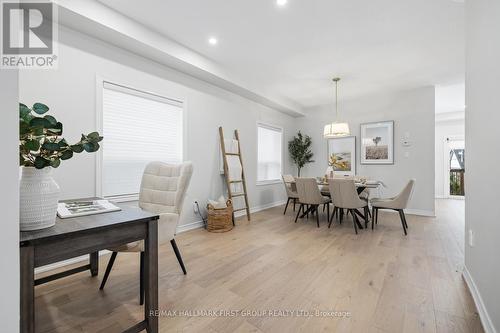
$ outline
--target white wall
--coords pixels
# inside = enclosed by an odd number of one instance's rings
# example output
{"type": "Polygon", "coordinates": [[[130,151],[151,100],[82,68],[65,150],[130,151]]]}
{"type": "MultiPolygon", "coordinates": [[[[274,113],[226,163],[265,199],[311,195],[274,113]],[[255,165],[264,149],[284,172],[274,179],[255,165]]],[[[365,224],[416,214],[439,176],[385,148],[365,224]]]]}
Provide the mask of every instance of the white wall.
{"type": "MultiPolygon", "coordinates": [[[[368,96],[360,99],[347,101],[340,103],[339,108],[342,120],[349,122],[351,134],[356,136],[357,174],[381,180],[387,184],[388,188],[383,190],[384,195],[393,195],[400,191],[410,178],[417,178],[415,192],[410,204],[410,212],[428,215],[434,215],[434,103],[434,87],[423,87],[423,88],[386,95],[368,96]],[[394,139],[394,165],[360,165],[360,124],[366,122],[383,121],[386,120],[395,120],[394,139]],[[401,142],[406,132],[410,133],[410,139],[413,143],[411,147],[403,147],[401,142]],[[405,152],[410,153],[408,158],[404,157],[405,152]]],[[[323,137],[323,126],[335,118],[334,112],[331,106],[323,106],[308,110],[308,115],[299,122],[299,128],[305,133],[312,137],[315,163],[307,165],[304,169],[304,176],[315,176],[324,175],[327,165],[327,146],[326,141],[323,137]]]]}
{"type": "Polygon", "coordinates": [[[500,2],[496,0],[475,0],[466,2],[466,104],[465,125],[467,161],[466,186],[466,232],[470,229],[474,232],[475,246],[465,246],[465,262],[468,273],[474,282],[471,288],[476,299],[484,326],[487,331],[493,331],[493,326],[500,331],[500,266],[498,256],[500,252],[500,210],[498,189],[500,184],[496,173],[500,164],[500,156],[498,152],[500,115],[499,109],[500,51],[500,2]]]}
{"type": "MultiPolygon", "coordinates": [[[[60,27],[59,68],[53,71],[25,71],[20,74],[20,100],[28,105],[36,101],[44,102],[50,107],[52,112],[64,125],[64,136],[71,141],[78,140],[81,132],[87,133],[96,129],[96,75],[120,83],[130,84],[136,88],[186,101],[187,108],[187,136],[185,160],[191,160],[194,164],[194,173],[185,203],[181,225],[201,220],[193,212],[193,201],[197,199],[202,207],[209,198],[221,196],[224,182],[219,173],[218,146],[218,125],[225,127],[227,137],[232,134],[232,129],[239,129],[248,187],[250,207],[260,207],[283,201],[285,196],[282,184],[256,186],[256,122],[261,121],[277,125],[284,128],[284,143],[294,134],[294,118],[243,98],[143,58],[71,30],[60,27]]],[[[62,198],[76,198],[96,195],[96,175],[95,168],[96,156],[92,154],[81,154],[62,163],[55,173],[55,177],[61,188],[62,198]]],[[[289,169],[289,160],[285,158],[284,172],[289,169]]]]}
{"type": "Polygon", "coordinates": [[[1,275],[0,288],[0,320],[3,332],[17,332],[19,328],[19,211],[19,188],[18,179],[19,175],[18,138],[19,132],[18,125],[19,121],[18,114],[18,70],[0,70],[0,106],[2,110],[2,119],[3,127],[0,133],[2,145],[2,162],[0,170],[2,189],[0,199],[0,210],[2,214],[2,227],[0,235],[0,266],[5,272],[1,275]]]}
{"type": "Polygon", "coordinates": [[[445,150],[445,146],[446,138],[464,138],[465,132],[465,123],[464,119],[455,119],[453,120],[444,120],[442,121],[436,120],[435,135],[435,194],[436,198],[443,198],[449,196],[449,189],[448,191],[444,188],[449,185],[449,181],[446,181],[446,177],[450,175],[445,171],[449,167],[447,162],[448,154],[445,150]]]}

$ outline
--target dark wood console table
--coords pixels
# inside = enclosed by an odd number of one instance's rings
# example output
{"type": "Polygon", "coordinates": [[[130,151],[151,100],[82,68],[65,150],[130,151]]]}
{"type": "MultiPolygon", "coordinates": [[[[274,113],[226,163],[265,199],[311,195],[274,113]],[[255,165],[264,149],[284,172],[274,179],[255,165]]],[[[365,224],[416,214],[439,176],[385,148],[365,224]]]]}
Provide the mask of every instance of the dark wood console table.
{"type": "Polygon", "coordinates": [[[34,292],[35,285],[45,281],[35,283],[34,272],[35,268],[87,254],[91,255],[90,264],[84,267],[91,270],[92,275],[97,275],[97,251],[143,239],[145,243],[145,298],[144,309],[145,319],[130,328],[125,332],[139,332],[145,330],[152,333],[158,333],[158,248],[157,225],[158,215],[152,214],[137,208],[121,206],[122,211],[64,219],[57,219],[55,226],[43,230],[24,232],[20,232],[20,304],[21,308],[20,325],[20,331],[32,333],[36,331],[35,325],[34,292]]]}

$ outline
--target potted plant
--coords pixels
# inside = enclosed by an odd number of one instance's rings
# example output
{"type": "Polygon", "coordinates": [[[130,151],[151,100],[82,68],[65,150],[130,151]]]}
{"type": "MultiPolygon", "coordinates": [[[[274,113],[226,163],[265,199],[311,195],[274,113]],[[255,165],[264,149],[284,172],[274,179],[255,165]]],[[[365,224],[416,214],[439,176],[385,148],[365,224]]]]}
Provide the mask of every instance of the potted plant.
{"type": "Polygon", "coordinates": [[[293,161],[297,166],[298,170],[298,177],[300,177],[300,173],[301,169],[306,165],[304,164],[315,162],[312,160],[313,154],[311,150],[312,141],[310,136],[306,135],[305,138],[299,130],[297,135],[288,143],[289,152],[290,156],[293,161]]]}
{"type": "Polygon", "coordinates": [[[95,132],[82,136],[80,141],[74,144],[69,144],[61,136],[63,132],[63,125],[50,115],[45,115],[50,108],[41,103],[36,103],[30,108],[20,102],[19,106],[20,120],[20,133],[19,152],[21,172],[20,189],[20,231],[36,230],[53,226],[55,221],[59,196],[59,187],[52,177],[52,169],[59,167],[61,161],[72,158],[74,153],[89,152],[96,152],[99,148],[99,142],[104,138],[95,132]]]}

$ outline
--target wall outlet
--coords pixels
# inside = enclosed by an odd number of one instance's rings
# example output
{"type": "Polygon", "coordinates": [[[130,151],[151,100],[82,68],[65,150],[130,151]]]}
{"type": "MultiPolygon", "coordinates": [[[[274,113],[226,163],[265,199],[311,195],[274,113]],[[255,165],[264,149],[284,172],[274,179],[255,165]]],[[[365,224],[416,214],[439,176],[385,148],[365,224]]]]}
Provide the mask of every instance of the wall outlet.
{"type": "Polygon", "coordinates": [[[195,200],[193,204],[193,207],[194,213],[198,213],[199,212],[198,207],[198,202],[195,200]]]}
{"type": "Polygon", "coordinates": [[[474,234],[473,230],[471,229],[469,229],[468,234],[468,242],[470,247],[473,247],[475,245],[474,234]]]}

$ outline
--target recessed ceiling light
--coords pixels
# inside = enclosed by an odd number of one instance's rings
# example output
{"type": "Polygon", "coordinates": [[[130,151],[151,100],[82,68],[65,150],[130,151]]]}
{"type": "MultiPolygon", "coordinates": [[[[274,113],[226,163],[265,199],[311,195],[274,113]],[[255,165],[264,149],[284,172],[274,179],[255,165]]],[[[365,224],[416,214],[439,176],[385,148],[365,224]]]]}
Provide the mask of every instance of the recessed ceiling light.
{"type": "Polygon", "coordinates": [[[286,5],[288,1],[286,0],[276,0],[276,4],[279,6],[284,6],[286,5]]]}
{"type": "Polygon", "coordinates": [[[216,45],[218,42],[217,38],[213,37],[210,37],[208,40],[209,44],[214,45],[216,45]]]}

